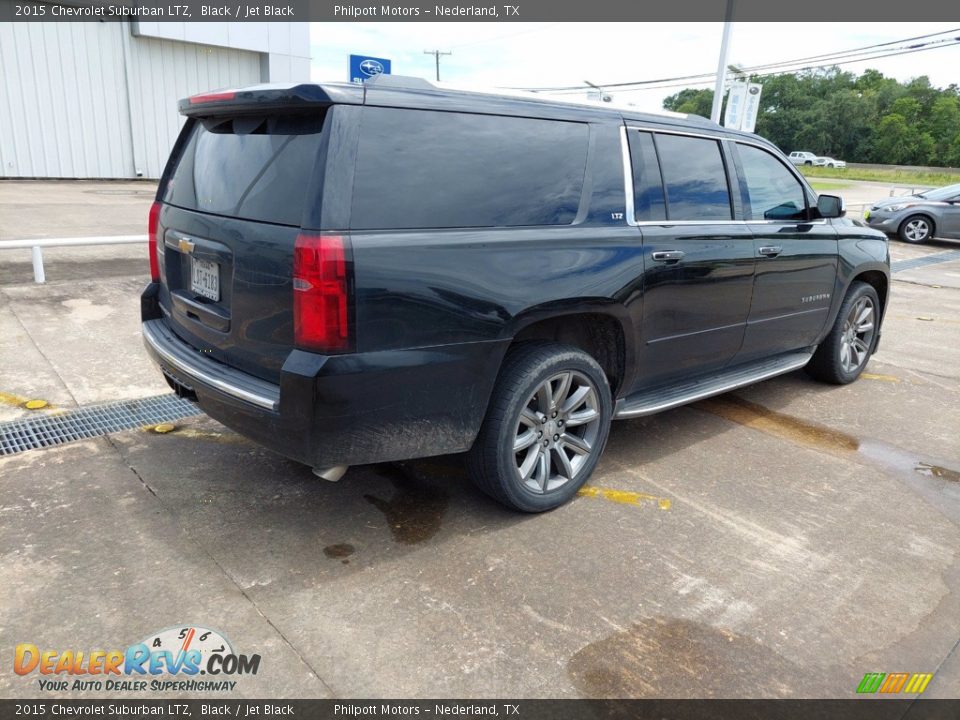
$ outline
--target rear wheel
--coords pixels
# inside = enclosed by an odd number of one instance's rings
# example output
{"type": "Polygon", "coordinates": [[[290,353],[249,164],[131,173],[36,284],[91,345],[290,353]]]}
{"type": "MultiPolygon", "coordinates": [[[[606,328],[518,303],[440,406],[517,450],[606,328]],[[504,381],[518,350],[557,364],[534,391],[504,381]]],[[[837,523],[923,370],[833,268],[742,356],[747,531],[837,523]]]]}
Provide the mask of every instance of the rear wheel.
{"type": "Polygon", "coordinates": [[[857,281],[852,284],[841,306],[831,332],[818,348],[806,369],[811,376],[819,380],[834,384],[847,384],[857,379],[865,367],[875,347],[879,322],[879,299],[873,287],[863,282],[857,281]]]}
{"type": "Polygon", "coordinates": [[[572,346],[538,342],[519,344],[509,352],[499,376],[483,426],[468,456],[468,468],[471,478],[481,490],[508,507],[525,512],[540,512],[556,508],[572,498],[593,472],[608,436],[613,404],[604,372],[591,356],[572,346]]]}
{"type": "Polygon", "coordinates": [[[925,216],[919,215],[907,217],[901,224],[898,231],[898,235],[901,240],[911,243],[920,243],[924,242],[932,237],[934,229],[932,221],[925,216]]]}

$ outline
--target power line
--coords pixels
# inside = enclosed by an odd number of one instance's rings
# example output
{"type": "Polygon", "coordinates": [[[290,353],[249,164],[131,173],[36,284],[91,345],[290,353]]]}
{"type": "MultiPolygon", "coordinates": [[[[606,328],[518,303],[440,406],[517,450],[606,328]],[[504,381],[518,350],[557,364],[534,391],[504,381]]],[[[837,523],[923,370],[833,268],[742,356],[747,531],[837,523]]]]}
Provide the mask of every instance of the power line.
{"type": "MultiPolygon", "coordinates": [[[[782,70],[760,73],[755,73],[744,70],[744,74],[757,78],[768,77],[783,74],[791,74],[828,67],[868,61],[881,58],[892,57],[960,45],[960,38],[954,38],[951,42],[930,47],[924,47],[877,55],[870,57],[838,62],[831,62],[786,70],[782,70]]],[[[621,89],[617,92],[623,93],[674,88],[679,87],[688,87],[692,85],[708,85],[714,81],[712,79],[699,80],[682,83],[621,89]]]]}
{"type": "MultiPolygon", "coordinates": [[[[920,40],[960,31],[960,27],[952,29],[865,46],[845,50],[798,58],[792,60],[763,64],[744,69],[744,72],[770,69],[776,67],[784,67],[814,60],[823,60],[832,58],[841,59],[858,55],[864,55],[873,54],[865,51],[870,51],[916,40],[920,40]]],[[[716,73],[703,73],[699,74],[649,80],[602,84],[606,88],[613,88],[655,84],[716,77],[716,73]]],[[[578,91],[586,90],[586,85],[543,88],[517,88],[522,89],[551,92],[578,91]]],[[[877,55],[877,57],[884,57],[887,55],[877,55]]],[[[826,64],[843,64],[838,62],[826,64]]],[[[949,38],[953,40],[958,38],[949,38]]]]}

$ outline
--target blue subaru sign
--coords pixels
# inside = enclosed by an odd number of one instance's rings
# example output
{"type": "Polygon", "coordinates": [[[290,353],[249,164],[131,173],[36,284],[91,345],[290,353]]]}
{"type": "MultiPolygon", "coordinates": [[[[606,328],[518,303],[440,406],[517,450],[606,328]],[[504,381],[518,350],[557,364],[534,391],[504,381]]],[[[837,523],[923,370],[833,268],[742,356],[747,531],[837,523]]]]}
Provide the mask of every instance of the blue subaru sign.
{"type": "Polygon", "coordinates": [[[350,81],[354,83],[362,83],[371,78],[381,74],[391,74],[391,60],[383,58],[377,58],[369,56],[350,54],[350,81]]]}

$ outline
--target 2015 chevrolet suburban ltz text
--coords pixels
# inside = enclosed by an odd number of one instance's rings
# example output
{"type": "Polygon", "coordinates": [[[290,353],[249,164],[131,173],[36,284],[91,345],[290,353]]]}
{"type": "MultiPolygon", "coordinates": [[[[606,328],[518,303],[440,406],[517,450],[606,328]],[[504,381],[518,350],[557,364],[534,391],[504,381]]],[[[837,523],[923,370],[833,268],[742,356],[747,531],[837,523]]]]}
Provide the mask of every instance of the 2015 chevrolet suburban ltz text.
{"type": "Polygon", "coordinates": [[[150,214],[151,282],[142,296],[143,340],[171,386],[227,426],[333,480],[348,466],[465,452],[471,476],[488,495],[519,511],[551,510],[571,498],[595,470],[613,419],[650,414],[801,368],[829,383],[849,383],[858,377],[877,345],[889,287],[889,256],[886,235],[845,217],[840,198],[816,194],[777,148],[755,135],[728,130],[699,117],[648,115],[605,106],[443,89],[421,80],[384,76],[363,86],[336,84],[255,87],[192,97],[179,103],[186,118],[150,214]]]}

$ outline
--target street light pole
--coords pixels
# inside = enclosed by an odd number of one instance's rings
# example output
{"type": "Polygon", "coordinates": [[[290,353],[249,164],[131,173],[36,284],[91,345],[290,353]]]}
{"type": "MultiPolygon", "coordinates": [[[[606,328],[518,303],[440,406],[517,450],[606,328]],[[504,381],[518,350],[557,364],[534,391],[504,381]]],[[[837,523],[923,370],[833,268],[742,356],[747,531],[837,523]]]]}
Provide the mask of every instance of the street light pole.
{"type": "Polygon", "coordinates": [[[440,56],[443,55],[447,56],[452,55],[452,52],[442,52],[438,50],[425,50],[423,54],[433,55],[435,56],[436,66],[436,81],[440,81],[440,56]]]}
{"type": "Polygon", "coordinates": [[[724,25],[714,94],[710,119],[719,124],[723,95],[725,88],[732,23],[734,0],[727,0],[724,25]]]}

